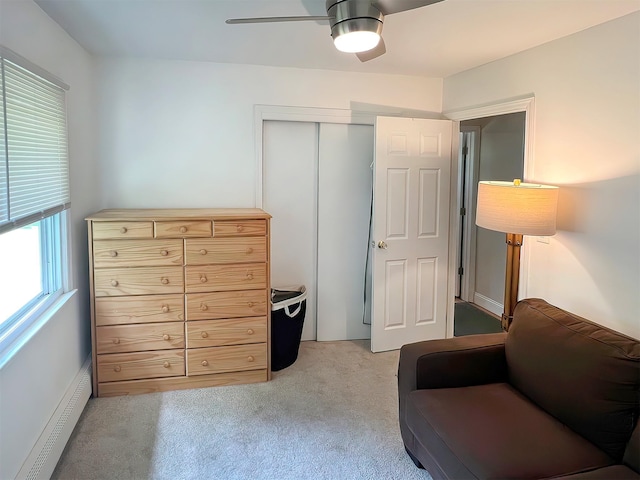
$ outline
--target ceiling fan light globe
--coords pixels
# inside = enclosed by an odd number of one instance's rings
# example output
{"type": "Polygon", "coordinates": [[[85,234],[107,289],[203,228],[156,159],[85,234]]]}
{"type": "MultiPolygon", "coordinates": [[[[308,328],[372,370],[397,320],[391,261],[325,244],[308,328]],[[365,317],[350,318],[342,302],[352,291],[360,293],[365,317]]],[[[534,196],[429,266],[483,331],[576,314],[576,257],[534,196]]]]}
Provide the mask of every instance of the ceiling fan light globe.
{"type": "Polygon", "coordinates": [[[334,38],[334,45],[339,51],[347,53],[357,53],[370,50],[376,47],[380,41],[380,36],[377,32],[363,31],[354,31],[339,35],[334,38]]]}

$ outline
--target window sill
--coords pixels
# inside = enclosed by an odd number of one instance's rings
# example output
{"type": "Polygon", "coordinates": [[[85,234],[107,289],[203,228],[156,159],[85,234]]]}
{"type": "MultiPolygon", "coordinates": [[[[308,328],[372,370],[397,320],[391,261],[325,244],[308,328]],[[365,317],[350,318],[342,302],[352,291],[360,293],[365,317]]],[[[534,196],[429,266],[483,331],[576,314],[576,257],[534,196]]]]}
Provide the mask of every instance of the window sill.
{"type": "MultiPolygon", "coordinates": [[[[15,336],[8,337],[0,343],[0,370],[20,351],[22,347],[28,343],[42,328],[50,319],[54,317],[63,306],[77,293],[77,288],[68,292],[62,294],[45,310],[39,313],[32,314],[30,319],[28,315],[27,318],[20,324],[25,325],[20,333],[15,336]]],[[[32,310],[37,311],[39,307],[38,305],[32,310]]]]}

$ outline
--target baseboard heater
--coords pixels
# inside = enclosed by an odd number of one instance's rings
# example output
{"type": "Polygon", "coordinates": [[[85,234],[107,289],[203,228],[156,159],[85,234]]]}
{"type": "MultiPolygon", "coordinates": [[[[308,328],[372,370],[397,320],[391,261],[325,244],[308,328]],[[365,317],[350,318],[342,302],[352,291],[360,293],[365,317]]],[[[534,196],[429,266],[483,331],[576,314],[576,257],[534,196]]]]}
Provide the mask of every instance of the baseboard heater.
{"type": "Polygon", "coordinates": [[[49,479],[52,474],[80,416],[92,392],[91,381],[91,356],[89,356],[76,376],[55,411],[23,465],[16,478],[20,480],[30,480],[49,479]]]}

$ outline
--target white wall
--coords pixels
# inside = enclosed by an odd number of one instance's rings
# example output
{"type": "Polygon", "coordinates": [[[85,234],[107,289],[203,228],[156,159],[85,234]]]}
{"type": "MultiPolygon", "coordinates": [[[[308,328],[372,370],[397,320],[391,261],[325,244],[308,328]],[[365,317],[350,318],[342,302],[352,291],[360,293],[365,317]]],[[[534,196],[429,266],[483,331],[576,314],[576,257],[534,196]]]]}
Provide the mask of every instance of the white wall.
{"type": "Polygon", "coordinates": [[[441,112],[442,80],[400,76],[194,62],[106,59],[99,62],[100,161],[104,204],[109,207],[252,207],[256,205],[256,154],[254,144],[254,104],[278,105],[379,111],[389,107],[441,112]]]}
{"type": "Polygon", "coordinates": [[[640,167],[640,108],[640,13],[635,13],[513,56],[444,79],[443,107],[445,111],[498,102],[534,93],[535,97],[535,129],[534,176],[528,180],[560,185],[558,232],[547,245],[530,239],[531,261],[527,296],[542,297],[551,303],[640,339],[638,315],[640,308],[640,167]]]}
{"type": "Polygon", "coordinates": [[[86,226],[82,218],[99,207],[99,188],[94,151],[95,126],[93,108],[93,66],[91,57],[37,6],[30,0],[9,1],[1,0],[0,5],[0,43],[63,80],[72,88],[67,94],[71,181],[71,237],[73,245],[72,255],[74,284],[79,290],[70,300],[0,371],[0,478],[14,478],[64,394],[90,352],[90,334],[86,226]]]}

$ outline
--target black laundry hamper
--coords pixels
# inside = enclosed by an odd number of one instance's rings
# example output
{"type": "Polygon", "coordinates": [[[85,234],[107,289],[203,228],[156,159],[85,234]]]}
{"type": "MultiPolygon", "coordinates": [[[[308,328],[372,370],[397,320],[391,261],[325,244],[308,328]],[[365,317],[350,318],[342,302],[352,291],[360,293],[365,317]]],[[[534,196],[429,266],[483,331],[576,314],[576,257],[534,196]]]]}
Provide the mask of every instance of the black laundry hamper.
{"type": "Polygon", "coordinates": [[[306,290],[304,286],[293,288],[271,289],[271,371],[278,371],[290,366],[297,360],[306,310],[306,290]]]}

